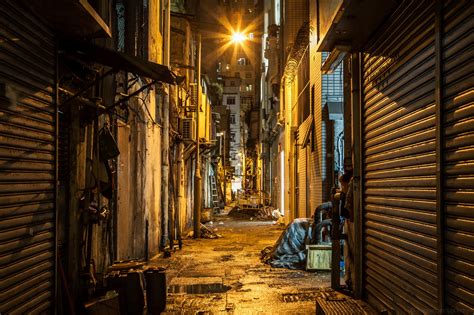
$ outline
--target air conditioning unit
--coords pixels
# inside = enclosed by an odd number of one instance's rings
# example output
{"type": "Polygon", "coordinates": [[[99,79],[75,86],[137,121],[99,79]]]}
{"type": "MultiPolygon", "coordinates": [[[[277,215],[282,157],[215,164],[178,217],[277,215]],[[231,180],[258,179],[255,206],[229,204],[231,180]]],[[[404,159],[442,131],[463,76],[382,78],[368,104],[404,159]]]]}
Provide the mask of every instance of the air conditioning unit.
{"type": "Polygon", "coordinates": [[[180,133],[184,141],[194,141],[196,133],[195,134],[196,127],[195,122],[193,118],[182,118],[180,121],[180,133]]]}

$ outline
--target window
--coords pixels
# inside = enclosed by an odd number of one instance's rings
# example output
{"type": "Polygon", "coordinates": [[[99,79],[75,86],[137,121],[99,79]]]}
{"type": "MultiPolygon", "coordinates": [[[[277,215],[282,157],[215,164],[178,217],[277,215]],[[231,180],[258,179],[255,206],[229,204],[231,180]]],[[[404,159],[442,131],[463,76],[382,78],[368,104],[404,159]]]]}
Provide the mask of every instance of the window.
{"type": "Polygon", "coordinates": [[[250,72],[246,72],[245,77],[247,79],[253,78],[252,77],[252,73],[250,72]]]}
{"type": "Polygon", "coordinates": [[[231,124],[235,124],[236,122],[236,116],[235,114],[231,114],[230,117],[230,122],[231,124]]]}
{"type": "Polygon", "coordinates": [[[235,81],[231,80],[230,82],[230,86],[233,87],[235,86],[235,81]]]}
{"type": "Polygon", "coordinates": [[[235,132],[230,132],[230,142],[235,142],[235,132]]]}
{"type": "Polygon", "coordinates": [[[227,105],[235,105],[235,97],[227,97],[227,102],[226,100],[227,105]]]}
{"type": "Polygon", "coordinates": [[[235,72],[234,76],[237,78],[240,78],[240,73],[239,72],[235,72]]]}
{"type": "Polygon", "coordinates": [[[246,90],[247,92],[251,92],[253,89],[253,85],[252,84],[248,84],[247,86],[246,84],[246,90]]]}
{"type": "Polygon", "coordinates": [[[250,33],[249,36],[250,39],[254,39],[254,34],[252,33],[250,33]]]}

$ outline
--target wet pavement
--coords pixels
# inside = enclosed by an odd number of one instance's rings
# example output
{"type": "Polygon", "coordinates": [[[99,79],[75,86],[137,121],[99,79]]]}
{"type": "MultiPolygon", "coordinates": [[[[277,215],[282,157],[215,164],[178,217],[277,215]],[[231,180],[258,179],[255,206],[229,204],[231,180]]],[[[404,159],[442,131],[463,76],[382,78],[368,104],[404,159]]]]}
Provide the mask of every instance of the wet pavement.
{"type": "Polygon", "coordinates": [[[215,239],[185,239],[182,250],[177,250],[168,258],[156,258],[150,265],[167,267],[168,298],[166,310],[163,314],[315,314],[315,299],[334,294],[330,289],[330,272],[311,272],[274,268],[260,262],[260,251],[267,246],[273,245],[284,228],[267,221],[254,221],[231,218],[225,215],[214,217],[213,226],[222,237],[215,239]]]}

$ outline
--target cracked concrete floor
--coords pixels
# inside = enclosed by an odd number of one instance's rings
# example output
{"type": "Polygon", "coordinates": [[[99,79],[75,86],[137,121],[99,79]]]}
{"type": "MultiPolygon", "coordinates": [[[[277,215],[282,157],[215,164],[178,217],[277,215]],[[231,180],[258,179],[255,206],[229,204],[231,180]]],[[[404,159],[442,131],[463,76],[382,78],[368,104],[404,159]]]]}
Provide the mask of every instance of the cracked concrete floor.
{"type": "Polygon", "coordinates": [[[315,299],[330,293],[330,272],[317,273],[304,271],[273,268],[260,262],[259,253],[265,246],[274,245],[284,227],[278,227],[267,221],[252,221],[232,218],[223,215],[216,217],[213,226],[222,237],[217,239],[185,239],[183,249],[175,251],[170,258],[157,258],[150,265],[167,267],[168,298],[166,310],[163,314],[315,314],[315,299]]]}

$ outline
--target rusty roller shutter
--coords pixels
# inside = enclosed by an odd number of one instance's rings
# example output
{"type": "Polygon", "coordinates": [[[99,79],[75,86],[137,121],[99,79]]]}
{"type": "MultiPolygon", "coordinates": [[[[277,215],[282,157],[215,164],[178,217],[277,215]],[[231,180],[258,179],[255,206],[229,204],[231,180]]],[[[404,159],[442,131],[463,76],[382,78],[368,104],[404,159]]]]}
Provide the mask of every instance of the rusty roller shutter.
{"type": "Polygon", "coordinates": [[[51,311],[54,288],[54,251],[55,236],[54,232],[55,184],[55,108],[53,104],[53,93],[55,73],[54,44],[52,33],[40,20],[18,5],[16,1],[1,1],[0,6],[0,79],[4,93],[0,93],[0,294],[0,313],[45,313],[51,311]]]}
{"type": "Polygon", "coordinates": [[[474,95],[473,84],[474,80],[473,69],[474,48],[472,32],[474,24],[472,2],[466,1],[450,1],[445,3],[442,24],[444,29],[442,41],[443,104],[444,144],[444,191],[446,227],[445,238],[445,255],[446,259],[445,276],[447,297],[446,302],[449,307],[467,313],[474,314],[474,161],[474,95]]]}
{"type": "Polygon", "coordinates": [[[434,42],[434,6],[432,1],[403,1],[363,51],[363,104],[363,156],[364,186],[363,197],[364,259],[365,288],[368,301],[378,309],[398,313],[429,312],[437,308],[436,201],[436,150],[434,82],[435,73],[434,42]]]}

